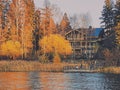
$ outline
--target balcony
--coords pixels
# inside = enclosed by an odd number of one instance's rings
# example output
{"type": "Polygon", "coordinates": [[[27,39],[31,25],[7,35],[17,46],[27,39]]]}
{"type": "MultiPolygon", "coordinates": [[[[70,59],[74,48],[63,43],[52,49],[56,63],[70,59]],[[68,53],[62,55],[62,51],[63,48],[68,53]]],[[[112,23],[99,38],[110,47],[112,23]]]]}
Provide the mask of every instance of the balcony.
{"type": "Polygon", "coordinates": [[[80,41],[85,39],[83,38],[67,38],[67,40],[72,41],[80,41]]]}

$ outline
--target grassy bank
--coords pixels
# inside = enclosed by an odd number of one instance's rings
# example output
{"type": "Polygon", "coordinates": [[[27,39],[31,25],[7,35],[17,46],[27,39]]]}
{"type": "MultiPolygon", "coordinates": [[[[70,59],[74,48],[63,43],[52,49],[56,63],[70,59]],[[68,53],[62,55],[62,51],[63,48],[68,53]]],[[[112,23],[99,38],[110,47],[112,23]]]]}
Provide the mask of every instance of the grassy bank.
{"type": "MultiPolygon", "coordinates": [[[[13,61],[0,61],[0,71],[3,72],[18,72],[33,71],[48,72],[62,72],[67,69],[75,69],[77,65],[80,69],[81,63],[82,65],[82,69],[85,70],[89,70],[90,68],[90,63],[86,62],[81,62],[76,64],[74,63],[60,63],[56,64],[52,63],[48,63],[44,64],[37,61],[30,61],[17,60],[13,61]]],[[[95,72],[108,73],[113,73],[120,74],[120,67],[108,67],[104,68],[96,69],[95,72]]]]}
{"type": "Polygon", "coordinates": [[[24,71],[34,71],[49,72],[63,72],[63,71],[66,67],[70,69],[71,68],[75,68],[76,66],[76,65],[80,66],[80,64],[75,64],[67,63],[60,63],[56,64],[50,63],[43,64],[37,61],[24,61],[18,60],[20,61],[14,60],[16,61],[0,61],[0,71],[3,72],[10,72],[14,71],[12,72],[19,71],[17,72],[24,71]]]}
{"type": "Polygon", "coordinates": [[[108,73],[120,74],[120,67],[105,67],[97,70],[99,71],[97,72],[108,73]]]}

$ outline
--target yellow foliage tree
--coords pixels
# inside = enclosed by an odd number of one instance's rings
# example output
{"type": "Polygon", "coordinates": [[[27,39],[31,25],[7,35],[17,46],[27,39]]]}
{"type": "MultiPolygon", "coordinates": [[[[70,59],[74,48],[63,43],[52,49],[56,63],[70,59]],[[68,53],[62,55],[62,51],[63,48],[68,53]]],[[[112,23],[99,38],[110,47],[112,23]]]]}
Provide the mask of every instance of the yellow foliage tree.
{"type": "Polygon", "coordinates": [[[23,50],[22,52],[24,52],[22,56],[22,58],[27,58],[28,54],[31,54],[33,46],[32,41],[33,35],[32,31],[33,33],[34,27],[34,14],[35,8],[33,0],[12,0],[11,4],[10,5],[10,9],[8,14],[9,18],[9,20],[11,27],[10,25],[10,30],[11,34],[10,35],[11,39],[9,40],[18,41],[19,41],[23,50]]]}
{"type": "Polygon", "coordinates": [[[7,41],[1,44],[0,48],[1,50],[1,55],[11,57],[9,58],[15,59],[15,58],[20,56],[21,54],[22,56],[22,50],[20,42],[16,41],[8,40],[10,41],[7,41]]]}
{"type": "Polygon", "coordinates": [[[116,36],[116,43],[120,48],[120,23],[118,23],[116,27],[116,32],[115,30],[116,36]]]}
{"type": "MultiPolygon", "coordinates": [[[[55,34],[51,34],[48,36],[44,36],[43,39],[42,38],[39,42],[40,47],[41,45],[42,51],[44,54],[49,53],[54,53],[55,56],[54,57],[55,59],[60,57],[58,56],[61,55],[68,55],[72,53],[72,48],[69,42],[70,41],[65,40],[64,37],[60,36],[62,35],[55,34]]],[[[56,59],[55,62],[57,62],[56,59]]]]}

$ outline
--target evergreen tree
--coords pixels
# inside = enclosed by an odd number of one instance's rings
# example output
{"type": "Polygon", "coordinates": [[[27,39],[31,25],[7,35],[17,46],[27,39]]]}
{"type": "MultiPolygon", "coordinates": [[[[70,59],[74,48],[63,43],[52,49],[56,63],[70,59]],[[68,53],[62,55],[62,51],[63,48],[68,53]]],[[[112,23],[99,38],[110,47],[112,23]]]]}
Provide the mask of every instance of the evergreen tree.
{"type": "Polygon", "coordinates": [[[114,12],[113,8],[114,10],[114,5],[112,1],[113,0],[105,0],[105,4],[103,8],[102,15],[101,20],[102,18],[102,22],[100,22],[105,24],[102,26],[106,31],[107,34],[111,33],[110,32],[113,28],[115,24],[114,20],[115,22],[114,18],[115,20],[114,16],[114,12]]]}
{"type": "Polygon", "coordinates": [[[101,22],[104,23],[103,28],[103,29],[100,34],[99,37],[102,37],[101,43],[100,41],[102,47],[105,48],[105,47],[111,49],[115,47],[115,33],[116,19],[115,20],[116,15],[116,11],[114,6],[115,6],[113,2],[111,1],[113,0],[105,0],[105,4],[103,8],[102,14],[102,18],[100,19],[104,20],[101,22]],[[109,45],[108,43],[109,41],[109,45]]]}
{"type": "Polygon", "coordinates": [[[96,54],[100,55],[100,58],[103,57],[105,58],[102,52],[107,48],[108,49],[111,51],[114,47],[115,49],[115,31],[116,21],[115,17],[116,15],[115,10],[116,12],[115,7],[115,6],[112,0],[105,0],[105,4],[103,8],[102,15],[101,20],[102,18],[102,22],[100,22],[104,25],[102,26],[103,30],[100,32],[99,37],[100,38],[102,39],[99,41],[100,46],[98,50],[98,53],[96,54]]]}

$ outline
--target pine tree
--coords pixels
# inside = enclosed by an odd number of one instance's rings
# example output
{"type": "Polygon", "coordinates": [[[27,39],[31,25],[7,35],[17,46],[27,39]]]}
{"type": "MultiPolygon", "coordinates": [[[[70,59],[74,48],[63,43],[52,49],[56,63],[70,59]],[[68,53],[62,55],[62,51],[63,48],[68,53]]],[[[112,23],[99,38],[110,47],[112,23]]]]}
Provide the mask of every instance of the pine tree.
{"type": "Polygon", "coordinates": [[[114,20],[114,12],[113,8],[114,10],[114,5],[112,1],[113,0],[105,0],[105,4],[103,8],[102,15],[101,20],[102,18],[102,22],[100,22],[105,24],[102,26],[105,30],[106,28],[106,31],[109,35],[109,30],[110,32],[113,28],[115,23],[114,20]]]}
{"type": "Polygon", "coordinates": [[[111,49],[115,47],[115,30],[116,22],[115,15],[116,17],[115,9],[114,5],[115,6],[113,2],[111,1],[113,0],[105,0],[105,4],[103,8],[102,15],[101,19],[104,20],[100,23],[104,23],[103,28],[102,26],[103,29],[100,34],[99,36],[103,38],[101,41],[101,45],[104,49],[105,47],[111,49]]]}
{"type": "Polygon", "coordinates": [[[116,15],[115,10],[115,6],[112,0],[105,0],[105,4],[103,8],[102,15],[101,20],[102,18],[102,22],[100,22],[104,25],[102,26],[103,30],[100,32],[99,36],[101,39],[99,43],[100,45],[98,52],[99,52],[99,55],[103,56],[102,52],[107,48],[108,49],[111,51],[114,47],[115,49],[115,31],[116,21],[115,17],[116,15]]]}

